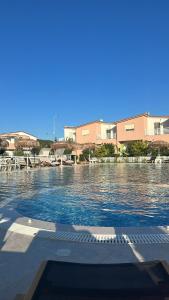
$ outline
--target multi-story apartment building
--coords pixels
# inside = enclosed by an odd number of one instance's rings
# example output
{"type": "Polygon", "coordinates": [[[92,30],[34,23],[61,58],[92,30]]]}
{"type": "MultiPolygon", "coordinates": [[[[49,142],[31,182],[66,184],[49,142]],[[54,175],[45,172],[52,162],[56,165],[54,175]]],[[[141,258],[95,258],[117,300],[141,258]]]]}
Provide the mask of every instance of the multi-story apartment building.
{"type": "Polygon", "coordinates": [[[69,127],[65,126],[64,129],[64,139],[67,140],[71,140],[79,144],[93,143],[97,144],[106,143],[110,143],[110,139],[112,143],[116,143],[116,124],[103,122],[102,120],[97,120],[86,124],[75,127],[69,127]]]}
{"type": "Polygon", "coordinates": [[[91,143],[100,144],[107,143],[111,143],[115,145],[125,144],[131,141],[136,141],[140,140],[151,141],[161,140],[169,142],[169,116],[152,116],[148,113],[142,114],[127,118],[117,121],[109,123],[100,120],[88,123],[75,127],[64,127],[64,136],[65,140],[71,140],[79,144],[91,143]]]}
{"type": "Polygon", "coordinates": [[[135,116],[136,117],[127,118],[116,122],[117,130],[117,138],[118,142],[123,143],[125,143],[131,141],[145,140],[146,141],[154,141],[161,140],[169,142],[169,116],[152,116],[148,113],[143,114],[135,116]]]}

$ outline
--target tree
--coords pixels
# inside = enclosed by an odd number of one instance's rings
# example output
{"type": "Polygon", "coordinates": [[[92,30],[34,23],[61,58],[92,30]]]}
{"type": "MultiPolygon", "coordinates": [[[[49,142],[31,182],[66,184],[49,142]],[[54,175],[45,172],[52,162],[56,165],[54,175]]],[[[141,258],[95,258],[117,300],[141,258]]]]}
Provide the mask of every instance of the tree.
{"type": "Polygon", "coordinates": [[[72,153],[72,149],[67,148],[65,149],[63,154],[65,155],[70,154],[72,153]]]}
{"type": "Polygon", "coordinates": [[[14,156],[24,156],[24,151],[21,149],[16,150],[14,152],[14,156]]]}
{"type": "Polygon", "coordinates": [[[67,138],[66,141],[68,143],[74,143],[73,138],[67,138]]]}
{"type": "Polygon", "coordinates": [[[33,147],[31,151],[31,152],[34,156],[39,154],[41,147],[39,146],[35,147],[33,147]]]}
{"type": "Polygon", "coordinates": [[[107,157],[113,157],[115,154],[115,146],[112,144],[104,144],[107,151],[107,157]]]}
{"type": "Polygon", "coordinates": [[[95,156],[98,157],[111,157],[115,155],[115,148],[113,144],[104,144],[102,145],[95,150],[95,156]]]}
{"type": "Polygon", "coordinates": [[[0,148],[0,155],[5,155],[5,149],[4,148],[0,148]]]}
{"type": "Polygon", "coordinates": [[[152,156],[156,156],[159,155],[164,156],[168,156],[169,154],[169,143],[165,141],[161,140],[157,140],[152,142],[149,144],[149,150],[152,156]]]}
{"type": "Polygon", "coordinates": [[[106,145],[102,145],[96,149],[95,152],[95,156],[98,157],[106,157],[107,156],[107,152],[105,146],[106,145]]]}
{"type": "Polygon", "coordinates": [[[126,152],[128,155],[129,156],[146,156],[148,153],[148,143],[144,141],[136,141],[128,143],[126,150],[126,152]]]}
{"type": "Polygon", "coordinates": [[[163,156],[169,156],[169,148],[167,147],[161,147],[160,150],[160,155],[163,156]]]}
{"type": "Polygon", "coordinates": [[[94,153],[93,149],[87,148],[83,150],[82,153],[83,154],[80,154],[79,160],[82,161],[88,160],[87,161],[89,160],[89,155],[91,159],[94,155],[94,153]]]}
{"type": "Polygon", "coordinates": [[[5,151],[9,144],[6,140],[0,139],[0,155],[2,155],[6,152],[5,151]]]}
{"type": "Polygon", "coordinates": [[[53,143],[53,141],[49,140],[45,140],[39,139],[38,141],[40,145],[40,148],[50,148],[53,143]]]}

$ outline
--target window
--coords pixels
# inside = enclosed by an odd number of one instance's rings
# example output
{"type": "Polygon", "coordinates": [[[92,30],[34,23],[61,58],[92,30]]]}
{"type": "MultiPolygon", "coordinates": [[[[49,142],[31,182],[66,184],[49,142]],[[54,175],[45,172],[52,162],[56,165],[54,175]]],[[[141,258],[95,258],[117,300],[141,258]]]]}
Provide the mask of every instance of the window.
{"type": "Polygon", "coordinates": [[[159,135],[160,133],[160,122],[155,122],[154,125],[154,135],[159,135]]]}
{"type": "Polygon", "coordinates": [[[106,130],[106,137],[107,139],[111,139],[111,129],[107,129],[109,130],[106,130]]]}
{"type": "Polygon", "coordinates": [[[163,134],[169,134],[169,127],[163,127],[163,134]]]}
{"type": "Polygon", "coordinates": [[[89,134],[89,130],[85,129],[83,130],[82,131],[82,135],[84,136],[89,134]]]}
{"type": "Polygon", "coordinates": [[[116,128],[115,126],[112,130],[112,134],[113,134],[112,138],[115,139],[116,139],[116,128]]]}
{"type": "Polygon", "coordinates": [[[134,124],[129,124],[125,125],[125,130],[128,131],[134,131],[134,124]]]}

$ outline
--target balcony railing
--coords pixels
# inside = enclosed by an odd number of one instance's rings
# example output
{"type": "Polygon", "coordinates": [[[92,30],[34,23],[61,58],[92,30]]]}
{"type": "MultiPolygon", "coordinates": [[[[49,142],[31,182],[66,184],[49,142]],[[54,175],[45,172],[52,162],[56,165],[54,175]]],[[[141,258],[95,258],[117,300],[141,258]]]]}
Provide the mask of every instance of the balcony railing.
{"type": "Polygon", "coordinates": [[[158,135],[164,135],[169,134],[169,127],[165,127],[161,128],[158,128],[150,130],[145,130],[145,135],[151,136],[158,135]]]}
{"type": "Polygon", "coordinates": [[[161,129],[159,128],[155,128],[154,131],[154,135],[160,135],[161,133],[161,129]]]}
{"type": "Polygon", "coordinates": [[[163,127],[163,134],[169,134],[169,127],[163,127]]]}

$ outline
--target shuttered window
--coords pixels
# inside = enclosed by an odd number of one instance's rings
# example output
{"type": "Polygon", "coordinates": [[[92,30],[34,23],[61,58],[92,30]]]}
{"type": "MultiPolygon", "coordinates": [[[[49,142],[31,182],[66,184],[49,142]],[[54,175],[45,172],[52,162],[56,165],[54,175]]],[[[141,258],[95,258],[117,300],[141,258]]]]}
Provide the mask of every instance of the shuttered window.
{"type": "Polygon", "coordinates": [[[129,124],[125,125],[125,130],[128,131],[134,131],[135,127],[134,129],[134,124],[129,124]]]}
{"type": "Polygon", "coordinates": [[[82,135],[84,136],[89,134],[89,130],[85,129],[83,130],[82,131],[82,135]]]}

